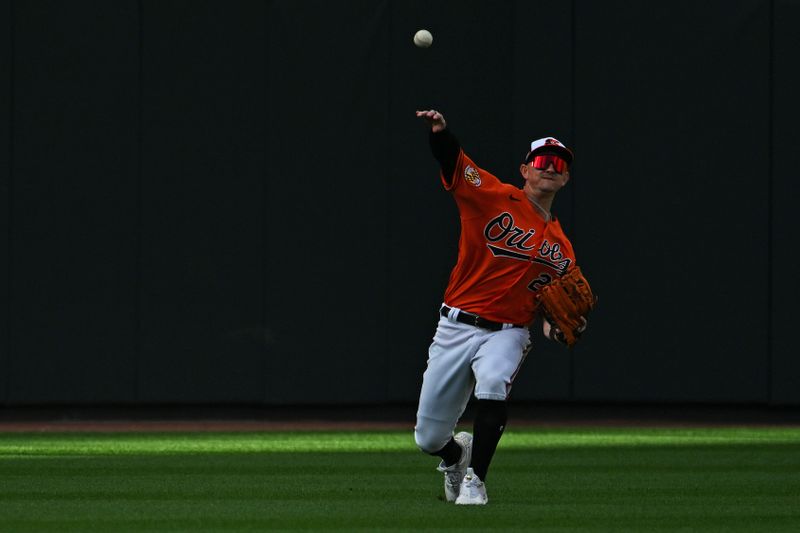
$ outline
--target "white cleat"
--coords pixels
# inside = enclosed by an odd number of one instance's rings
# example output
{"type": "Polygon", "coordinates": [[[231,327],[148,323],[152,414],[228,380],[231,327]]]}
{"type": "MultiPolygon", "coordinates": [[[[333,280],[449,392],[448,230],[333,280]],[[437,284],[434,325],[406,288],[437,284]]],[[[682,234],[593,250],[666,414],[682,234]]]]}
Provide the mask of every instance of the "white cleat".
{"type": "Polygon", "coordinates": [[[484,505],[488,503],[488,498],[486,491],[485,484],[481,481],[479,477],[475,475],[472,468],[468,468],[462,482],[459,494],[455,502],[458,505],[484,505]]]}
{"type": "Polygon", "coordinates": [[[446,501],[453,502],[458,498],[461,486],[471,460],[472,440],[472,434],[465,432],[460,432],[454,436],[454,440],[462,449],[462,454],[460,460],[455,464],[445,468],[443,461],[437,468],[439,471],[444,473],[444,485],[446,501]]]}

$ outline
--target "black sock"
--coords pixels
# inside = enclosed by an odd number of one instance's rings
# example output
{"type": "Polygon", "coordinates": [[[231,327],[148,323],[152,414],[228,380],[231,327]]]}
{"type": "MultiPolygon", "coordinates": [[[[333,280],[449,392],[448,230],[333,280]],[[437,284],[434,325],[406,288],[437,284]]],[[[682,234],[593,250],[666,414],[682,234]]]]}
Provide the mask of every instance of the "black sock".
{"type": "Polygon", "coordinates": [[[441,458],[446,466],[450,466],[456,463],[460,460],[462,453],[462,447],[451,437],[448,443],[440,450],[431,454],[441,458]]]}
{"type": "Polygon", "coordinates": [[[489,466],[505,427],[507,420],[507,401],[487,400],[478,400],[475,415],[473,431],[473,440],[471,466],[474,472],[482,481],[486,480],[489,466]]]}

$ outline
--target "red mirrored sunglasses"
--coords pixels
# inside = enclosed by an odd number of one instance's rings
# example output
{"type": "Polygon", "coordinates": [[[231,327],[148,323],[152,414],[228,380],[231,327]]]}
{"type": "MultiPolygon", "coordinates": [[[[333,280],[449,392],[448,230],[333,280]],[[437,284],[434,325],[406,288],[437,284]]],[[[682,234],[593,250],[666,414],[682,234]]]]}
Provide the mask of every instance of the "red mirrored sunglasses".
{"type": "Polygon", "coordinates": [[[530,161],[534,169],[545,170],[552,164],[556,172],[560,174],[567,170],[568,166],[567,162],[562,158],[554,154],[541,154],[533,157],[530,161]]]}

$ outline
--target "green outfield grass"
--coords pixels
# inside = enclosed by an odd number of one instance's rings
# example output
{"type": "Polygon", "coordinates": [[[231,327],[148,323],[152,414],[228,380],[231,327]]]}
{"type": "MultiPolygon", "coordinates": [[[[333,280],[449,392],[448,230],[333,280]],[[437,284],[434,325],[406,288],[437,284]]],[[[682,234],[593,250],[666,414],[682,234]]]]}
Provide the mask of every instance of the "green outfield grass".
{"type": "Polygon", "coordinates": [[[410,432],[142,433],[0,434],[0,531],[233,531],[296,530],[391,531],[443,530],[504,531],[604,531],[759,532],[800,531],[800,429],[579,429],[511,429],[500,444],[487,485],[490,501],[487,507],[459,507],[443,502],[440,474],[433,470],[437,461],[416,451],[410,432]]]}

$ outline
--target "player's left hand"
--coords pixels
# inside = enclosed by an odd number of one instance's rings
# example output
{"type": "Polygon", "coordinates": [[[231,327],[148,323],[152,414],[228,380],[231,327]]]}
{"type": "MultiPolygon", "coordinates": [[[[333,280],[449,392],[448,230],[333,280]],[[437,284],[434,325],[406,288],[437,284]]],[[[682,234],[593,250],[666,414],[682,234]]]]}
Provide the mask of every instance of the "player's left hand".
{"type": "MultiPolygon", "coordinates": [[[[564,333],[559,328],[552,325],[550,323],[547,319],[543,319],[543,333],[546,338],[558,342],[562,344],[566,344],[566,339],[564,333]]],[[[580,317],[581,325],[576,329],[575,333],[576,337],[580,337],[583,332],[587,329],[588,321],[585,317],[580,317]]]]}

